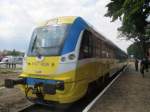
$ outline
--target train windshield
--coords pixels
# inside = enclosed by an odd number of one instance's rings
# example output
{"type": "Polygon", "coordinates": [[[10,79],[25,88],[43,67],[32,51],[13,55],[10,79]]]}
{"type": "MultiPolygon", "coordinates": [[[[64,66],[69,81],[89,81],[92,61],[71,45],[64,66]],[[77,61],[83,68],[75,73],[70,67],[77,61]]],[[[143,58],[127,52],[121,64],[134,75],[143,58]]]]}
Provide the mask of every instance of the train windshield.
{"type": "Polygon", "coordinates": [[[54,25],[50,26],[42,27],[35,29],[35,31],[33,33],[30,44],[28,52],[29,57],[30,56],[34,56],[38,55],[45,56],[55,55],[59,55],[63,44],[66,37],[67,37],[67,33],[70,26],[71,25],[54,25]]]}

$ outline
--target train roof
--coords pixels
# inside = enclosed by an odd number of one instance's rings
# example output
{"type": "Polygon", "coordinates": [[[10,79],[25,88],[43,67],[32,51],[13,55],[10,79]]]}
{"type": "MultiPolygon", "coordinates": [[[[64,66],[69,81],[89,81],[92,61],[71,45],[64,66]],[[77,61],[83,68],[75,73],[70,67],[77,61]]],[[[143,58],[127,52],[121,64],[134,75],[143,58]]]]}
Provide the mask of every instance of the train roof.
{"type": "Polygon", "coordinates": [[[79,17],[73,16],[66,16],[62,17],[59,17],[51,19],[47,21],[46,21],[45,25],[58,24],[71,24],[79,17]]]}

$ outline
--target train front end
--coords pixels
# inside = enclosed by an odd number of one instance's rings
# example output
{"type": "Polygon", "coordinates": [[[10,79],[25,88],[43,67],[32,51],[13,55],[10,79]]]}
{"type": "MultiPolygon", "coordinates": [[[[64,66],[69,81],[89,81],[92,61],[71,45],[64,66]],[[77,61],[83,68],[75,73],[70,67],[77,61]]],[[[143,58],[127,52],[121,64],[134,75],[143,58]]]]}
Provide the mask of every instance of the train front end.
{"type": "Polygon", "coordinates": [[[67,17],[69,18],[58,18],[47,22],[46,25],[40,27],[35,29],[32,35],[28,51],[24,60],[23,71],[22,73],[17,80],[7,79],[5,82],[5,86],[9,88],[13,87],[14,85],[18,84],[20,85],[28,100],[29,100],[35,103],[43,103],[41,104],[52,102],[65,103],[69,103],[73,102],[77,100],[81,97],[82,94],[78,94],[82,88],[81,88],[76,84],[75,77],[77,57],[75,53],[75,51],[65,53],[61,53],[66,51],[64,51],[65,44],[68,38],[70,31],[72,25],[71,25],[75,18],[71,17],[67,17]]]}

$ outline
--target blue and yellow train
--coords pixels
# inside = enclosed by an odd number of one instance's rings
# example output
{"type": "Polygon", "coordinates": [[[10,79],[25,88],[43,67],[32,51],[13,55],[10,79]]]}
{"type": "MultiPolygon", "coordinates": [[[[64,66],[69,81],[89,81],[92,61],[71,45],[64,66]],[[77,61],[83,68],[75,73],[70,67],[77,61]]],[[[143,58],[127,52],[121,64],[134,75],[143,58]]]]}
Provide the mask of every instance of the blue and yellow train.
{"type": "Polygon", "coordinates": [[[71,103],[76,101],[80,99],[86,94],[91,83],[95,82],[100,84],[112,76],[116,72],[123,68],[127,64],[126,59],[127,59],[127,55],[115,45],[113,43],[97,32],[80,17],[60,17],[47,21],[46,23],[35,29],[32,35],[28,51],[25,58],[23,67],[23,71],[19,78],[15,80],[9,79],[5,80],[5,87],[11,88],[15,85],[19,84],[24,92],[27,98],[35,103],[56,102],[63,104],[66,103],[71,103]]]}

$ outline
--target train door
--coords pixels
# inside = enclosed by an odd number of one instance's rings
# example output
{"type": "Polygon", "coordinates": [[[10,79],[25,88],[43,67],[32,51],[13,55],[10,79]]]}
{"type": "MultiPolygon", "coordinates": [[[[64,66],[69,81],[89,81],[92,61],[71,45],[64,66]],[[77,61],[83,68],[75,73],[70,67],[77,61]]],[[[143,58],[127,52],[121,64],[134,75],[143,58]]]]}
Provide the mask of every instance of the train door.
{"type": "Polygon", "coordinates": [[[92,68],[93,70],[92,63],[92,58],[91,60],[93,52],[92,51],[92,46],[90,40],[91,42],[90,36],[91,38],[92,33],[88,32],[90,31],[85,30],[82,37],[80,45],[79,58],[78,56],[77,71],[76,70],[77,75],[76,76],[77,80],[90,79],[92,79],[92,68]]]}

